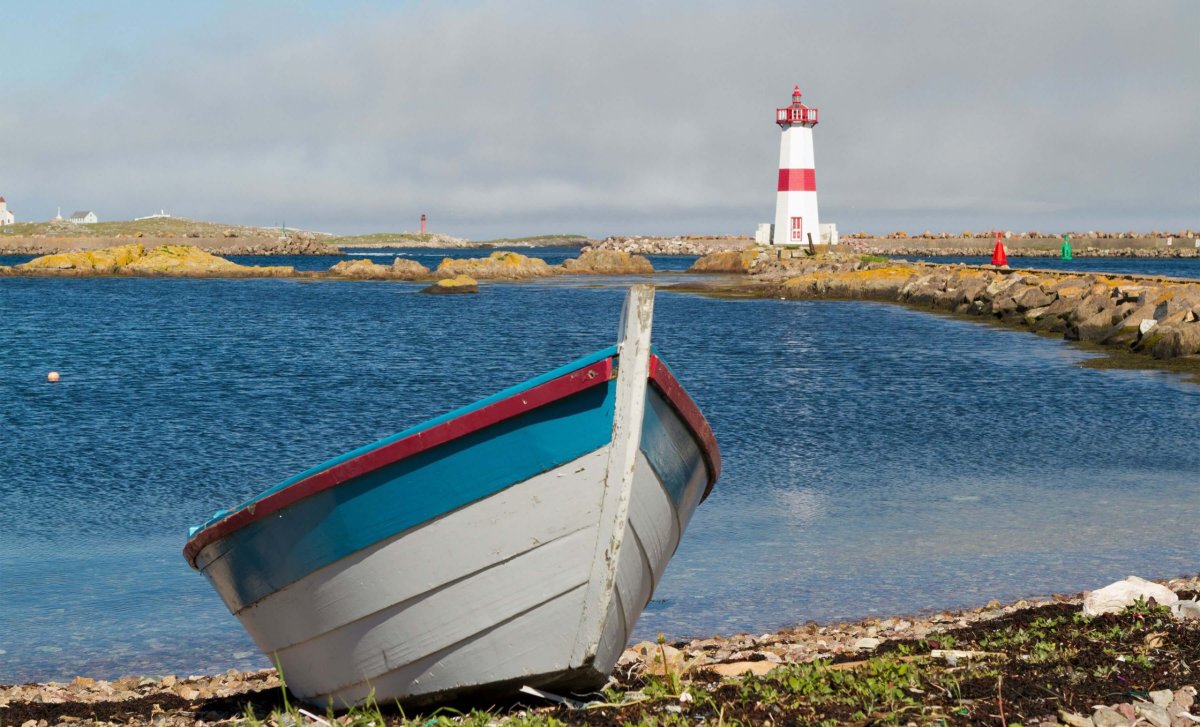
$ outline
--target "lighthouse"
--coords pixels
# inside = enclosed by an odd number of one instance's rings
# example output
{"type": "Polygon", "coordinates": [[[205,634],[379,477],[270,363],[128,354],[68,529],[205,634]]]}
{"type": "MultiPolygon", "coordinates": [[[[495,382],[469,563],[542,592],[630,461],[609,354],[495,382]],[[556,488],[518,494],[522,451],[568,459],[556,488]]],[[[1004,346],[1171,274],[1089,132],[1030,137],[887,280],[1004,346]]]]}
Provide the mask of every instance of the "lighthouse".
{"type": "Polygon", "coordinates": [[[776,122],[782,130],[775,221],[771,242],[775,245],[817,243],[821,242],[821,230],[818,214],[812,129],[818,124],[818,110],[801,104],[801,90],[795,86],[790,106],[776,109],[776,122]]]}

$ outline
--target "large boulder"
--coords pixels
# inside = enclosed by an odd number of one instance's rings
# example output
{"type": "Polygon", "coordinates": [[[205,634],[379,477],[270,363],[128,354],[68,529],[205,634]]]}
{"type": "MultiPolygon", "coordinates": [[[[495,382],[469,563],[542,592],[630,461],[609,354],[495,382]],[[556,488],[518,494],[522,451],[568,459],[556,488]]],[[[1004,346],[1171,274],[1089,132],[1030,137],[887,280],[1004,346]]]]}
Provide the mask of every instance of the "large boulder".
{"type": "Polygon", "coordinates": [[[633,255],[625,251],[601,249],[589,249],[582,252],[579,257],[565,260],[561,265],[563,272],[581,274],[649,274],[654,272],[654,268],[648,259],[641,255],[633,255]]]}
{"type": "Polygon", "coordinates": [[[1094,616],[1111,613],[1120,613],[1127,607],[1133,605],[1140,599],[1146,602],[1153,600],[1157,605],[1169,607],[1179,600],[1178,596],[1167,587],[1131,575],[1124,580],[1116,582],[1097,590],[1089,592],[1085,595],[1083,606],[1083,615],[1094,616]]]}
{"type": "Polygon", "coordinates": [[[1023,312],[1032,309],[1046,307],[1055,300],[1056,295],[1052,293],[1047,293],[1041,287],[1031,286],[1018,295],[1014,295],[1014,300],[1018,311],[1023,312]]]}
{"type": "Polygon", "coordinates": [[[988,285],[989,281],[982,277],[968,277],[960,280],[958,284],[954,289],[954,297],[953,302],[956,306],[966,304],[972,303],[979,298],[988,285]]]}
{"type": "Polygon", "coordinates": [[[42,256],[14,267],[20,270],[69,271],[99,274],[114,273],[144,255],[144,248],[140,243],[85,251],[59,253],[42,256]]]}
{"type": "Polygon", "coordinates": [[[1011,273],[1001,275],[988,284],[981,295],[988,300],[995,300],[1007,291],[1013,286],[1021,282],[1024,276],[1020,273],[1011,273]]]}
{"type": "Polygon", "coordinates": [[[511,251],[496,251],[486,258],[444,258],[435,272],[436,277],[446,279],[465,275],[477,279],[520,279],[551,276],[557,271],[540,258],[527,257],[511,251]]]}
{"type": "Polygon", "coordinates": [[[1200,322],[1193,321],[1181,323],[1176,326],[1161,324],[1155,327],[1148,338],[1146,345],[1154,358],[1161,359],[1192,355],[1200,352],[1200,322]]]}
{"type": "Polygon", "coordinates": [[[756,254],[753,249],[746,250],[727,250],[710,253],[698,259],[689,267],[688,272],[695,273],[746,273],[750,271],[756,254]]]}
{"type": "MultiPolygon", "coordinates": [[[[1114,307],[1107,308],[1078,323],[1073,331],[1074,335],[1068,334],[1068,338],[1097,343],[1104,343],[1123,329],[1125,317],[1136,307],[1136,303],[1123,303],[1114,307]]],[[[1132,338],[1125,340],[1126,344],[1136,338],[1136,331],[1137,323],[1131,323],[1134,329],[1132,338]]]]}

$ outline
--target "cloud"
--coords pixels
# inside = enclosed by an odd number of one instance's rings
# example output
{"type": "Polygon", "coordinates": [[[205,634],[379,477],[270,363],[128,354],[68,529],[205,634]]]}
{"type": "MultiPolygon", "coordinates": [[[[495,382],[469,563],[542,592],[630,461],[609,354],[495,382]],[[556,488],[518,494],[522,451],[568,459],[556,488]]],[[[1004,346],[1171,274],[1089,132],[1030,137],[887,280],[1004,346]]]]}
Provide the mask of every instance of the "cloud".
{"type": "Polygon", "coordinates": [[[474,237],[561,231],[593,234],[747,232],[772,217],[778,138],[772,115],[796,82],[823,114],[815,139],[822,214],[845,229],[1136,228],[1200,226],[1200,144],[1200,69],[1193,44],[1200,6],[1180,1],[1131,6],[1115,2],[1017,3],[995,6],[946,2],[880,3],[457,3],[344,13],[310,23],[228,5],[166,38],[139,38],[136,49],[98,46],[80,61],[106,64],[94,88],[77,68],[60,71],[67,88],[21,83],[0,114],[0,137],[7,141],[0,181],[16,210],[93,207],[112,219],[159,209],[207,219],[349,231],[410,228],[427,211],[436,228],[474,237]]]}

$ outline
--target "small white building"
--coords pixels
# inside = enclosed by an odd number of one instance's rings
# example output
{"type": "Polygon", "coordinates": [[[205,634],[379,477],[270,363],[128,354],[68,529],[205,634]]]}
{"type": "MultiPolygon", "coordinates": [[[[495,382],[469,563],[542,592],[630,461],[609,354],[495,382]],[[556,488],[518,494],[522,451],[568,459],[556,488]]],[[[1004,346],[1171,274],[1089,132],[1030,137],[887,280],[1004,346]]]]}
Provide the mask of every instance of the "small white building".
{"type": "Polygon", "coordinates": [[[0,226],[15,224],[15,218],[12,212],[8,209],[6,199],[0,195],[0,226]]]}
{"type": "Polygon", "coordinates": [[[76,224],[93,224],[98,222],[98,219],[96,215],[93,211],[76,211],[70,216],[69,221],[76,224]]]}

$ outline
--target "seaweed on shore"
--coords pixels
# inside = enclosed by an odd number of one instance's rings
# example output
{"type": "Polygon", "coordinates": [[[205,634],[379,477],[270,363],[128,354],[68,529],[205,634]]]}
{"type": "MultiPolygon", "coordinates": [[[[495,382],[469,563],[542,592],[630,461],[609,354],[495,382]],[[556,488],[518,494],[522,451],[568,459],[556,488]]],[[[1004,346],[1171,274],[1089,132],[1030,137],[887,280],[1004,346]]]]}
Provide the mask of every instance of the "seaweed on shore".
{"type": "Polygon", "coordinates": [[[535,697],[493,705],[459,704],[420,714],[384,704],[337,714],[303,713],[282,689],[260,689],[231,696],[189,700],[168,691],[123,701],[49,703],[18,699],[0,707],[0,725],[106,723],[182,725],[212,722],[282,725],[322,724],[469,725],[579,725],[790,724],[807,725],[968,724],[1027,725],[1055,719],[1062,713],[1089,714],[1094,705],[1147,702],[1155,691],[1184,689],[1196,682],[1200,665],[1200,621],[1175,619],[1167,609],[1140,603],[1119,614],[1084,617],[1077,602],[1052,602],[912,638],[886,639],[870,650],[802,663],[781,663],[759,675],[722,677],[714,667],[619,670],[612,685],[584,707],[545,703],[535,697]]]}

